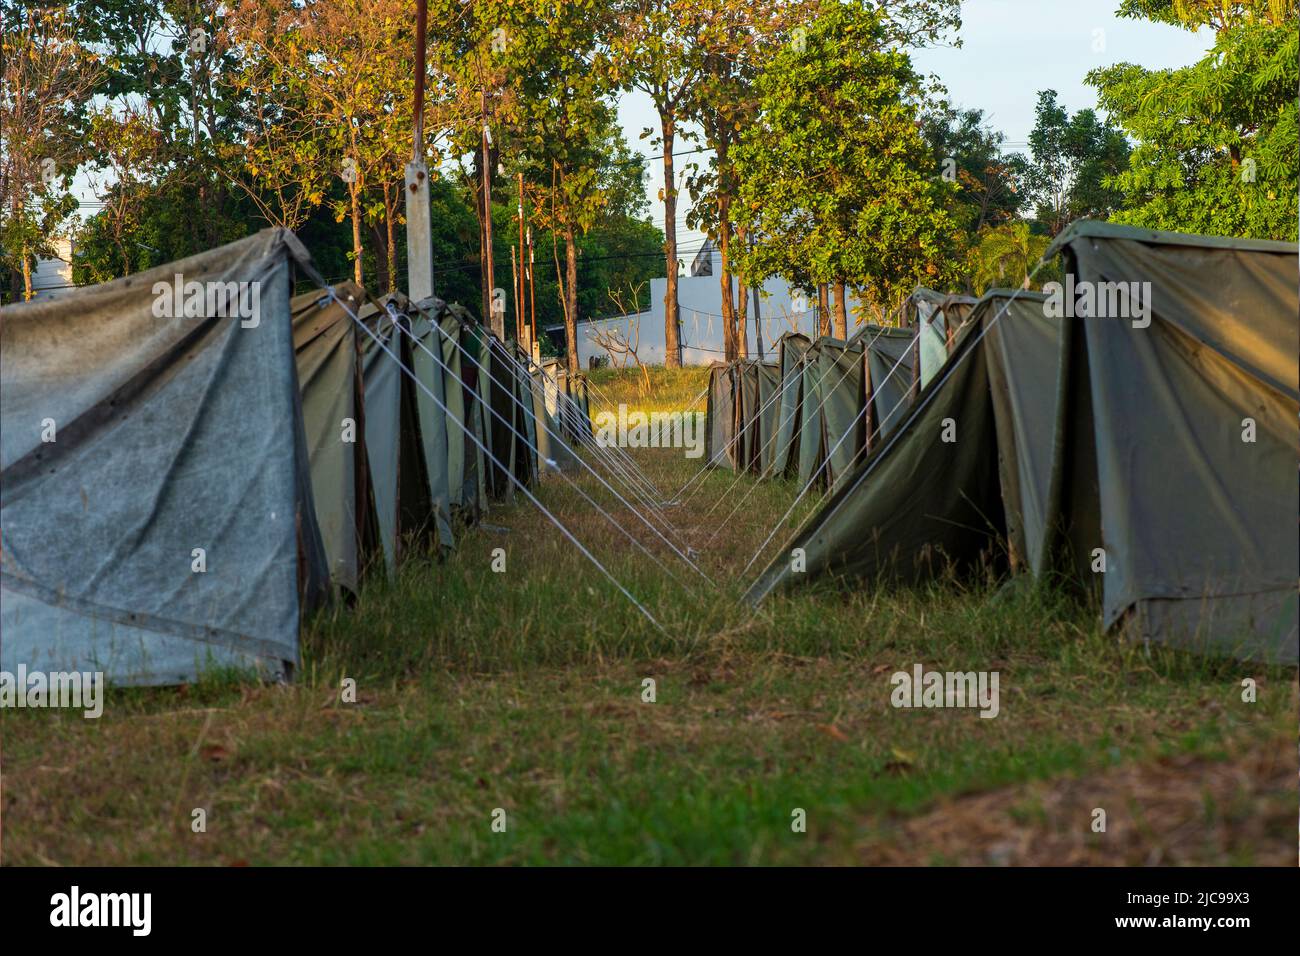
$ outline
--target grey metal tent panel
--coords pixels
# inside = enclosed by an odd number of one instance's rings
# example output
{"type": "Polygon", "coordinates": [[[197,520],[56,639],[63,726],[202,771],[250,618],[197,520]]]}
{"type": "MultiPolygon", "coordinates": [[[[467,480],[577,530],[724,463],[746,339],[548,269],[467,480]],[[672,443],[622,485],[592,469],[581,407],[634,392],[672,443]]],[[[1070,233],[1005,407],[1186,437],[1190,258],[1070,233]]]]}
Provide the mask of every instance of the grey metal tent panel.
{"type": "Polygon", "coordinates": [[[297,240],[284,230],[266,230],[250,238],[127,278],[6,309],[0,332],[0,465],[4,494],[0,515],[4,530],[0,559],[0,668],[103,671],[110,683],[161,684],[193,680],[209,667],[252,668],[269,675],[281,673],[298,658],[299,574],[314,588],[325,580],[323,551],[312,508],[289,313],[289,261],[311,262],[297,240]],[[170,287],[178,274],[184,282],[256,283],[260,302],[255,326],[207,314],[168,317],[153,314],[159,291],[170,287]],[[41,442],[44,418],[58,428],[54,443],[41,442]],[[193,571],[195,547],[206,551],[206,572],[193,571]]]}

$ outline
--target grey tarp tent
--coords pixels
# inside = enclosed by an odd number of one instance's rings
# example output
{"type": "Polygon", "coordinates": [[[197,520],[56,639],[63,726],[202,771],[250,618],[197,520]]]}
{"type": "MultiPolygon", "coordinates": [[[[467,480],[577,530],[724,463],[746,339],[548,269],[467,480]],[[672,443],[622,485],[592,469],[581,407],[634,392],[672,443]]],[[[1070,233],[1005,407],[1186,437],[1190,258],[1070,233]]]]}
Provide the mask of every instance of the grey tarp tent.
{"type": "Polygon", "coordinates": [[[1082,221],[1063,232],[1053,244],[1082,295],[1091,288],[1112,317],[1063,318],[1067,341],[1061,371],[1066,399],[1059,409],[1048,528],[1066,528],[1062,537],[1078,568],[1096,547],[1104,547],[1108,564],[1101,578],[1104,622],[1138,638],[1247,658],[1297,662],[1297,448],[1300,444],[1297,352],[1300,312],[1295,244],[1181,235],[1082,221]],[[1141,298],[1150,305],[1150,326],[1113,316],[1119,283],[1150,283],[1141,298]]]}
{"type": "Polygon", "coordinates": [[[759,362],[756,366],[758,381],[758,417],[759,453],[756,460],[759,475],[769,475],[774,465],[777,443],[777,429],[779,424],[781,379],[779,366],[775,363],[759,362]]]}
{"type": "Polygon", "coordinates": [[[445,403],[450,413],[446,422],[448,448],[447,465],[447,487],[452,514],[462,521],[471,523],[487,510],[485,455],[474,439],[487,443],[487,427],[481,399],[480,374],[475,363],[483,364],[482,341],[477,332],[477,324],[464,307],[452,304],[446,307],[439,318],[443,350],[445,389],[445,403]]]}
{"type": "Polygon", "coordinates": [[[1295,663],[1297,553],[1291,536],[1298,507],[1295,464],[1300,408],[1295,345],[1300,319],[1294,246],[1159,232],[1082,222],[1057,237],[1071,286],[1081,297],[1100,293],[1106,310],[1071,297],[1076,315],[1058,315],[1052,302],[1003,291],[984,297],[946,366],[896,432],[790,544],[807,552],[808,574],[790,576],[785,555],[772,562],[748,593],[755,601],[779,587],[827,574],[918,580],[934,573],[940,560],[967,564],[996,551],[994,536],[1009,535],[1011,560],[1040,575],[1055,570],[1101,594],[1104,624],[1135,638],[1242,658],[1295,663]],[[1150,305],[1149,320],[1114,314],[1124,302],[1150,305]],[[1017,296],[995,328],[989,298],[1017,296]],[[1126,300],[1114,283],[1150,283],[1126,300]],[[957,442],[942,442],[945,418],[955,422],[957,442]],[[993,435],[999,461],[987,453],[993,435]]]}
{"type": "Polygon", "coordinates": [[[358,315],[377,338],[361,332],[366,420],[365,437],[382,546],[389,574],[395,573],[409,546],[428,541],[437,531],[437,519],[430,481],[419,407],[420,390],[407,370],[416,371],[417,365],[410,334],[413,327],[410,302],[400,293],[392,293],[377,302],[367,302],[358,315]]]}
{"type": "Polygon", "coordinates": [[[534,451],[536,435],[530,385],[519,364],[520,356],[513,343],[504,343],[489,333],[487,339],[487,359],[485,363],[489,405],[485,406],[493,456],[500,464],[489,463],[489,487],[494,497],[509,500],[514,497],[515,483],[508,475],[530,487],[536,478],[537,463],[534,451]]]}
{"type": "Polygon", "coordinates": [[[742,359],[726,363],[714,363],[710,368],[706,417],[706,462],[717,467],[757,472],[761,470],[760,457],[767,441],[774,423],[768,409],[763,409],[764,397],[772,397],[776,389],[775,367],[754,360],[742,359]]]}
{"type": "Polygon", "coordinates": [[[731,368],[727,363],[714,362],[710,366],[707,393],[705,459],[709,466],[730,469],[735,469],[735,454],[737,411],[736,393],[731,368]]]}
{"type": "Polygon", "coordinates": [[[914,331],[899,328],[868,326],[858,333],[867,349],[868,384],[866,389],[872,400],[873,443],[887,436],[903,419],[907,409],[916,395],[917,370],[917,337],[914,331]]]}
{"type": "Polygon", "coordinates": [[[917,355],[918,361],[917,386],[922,387],[930,381],[946,361],[956,332],[970,314],[976,299],[966,296],[939,293],[920,287],[909,296],[905,306],[905,323],[917,336],[917,355]]]}
{"type": "Polygon", "coordinates": [[[797,472],[803,393],[803,366],[805,355],[811,344],[809,338],[799,333],[786,333],[778,342],[778,370],[781,394],[778,403],[778,410],[771,455],[771,464],[766,474],[772,477],[787,477],[797,472]]]}
{"type": "Polygon", "coordinates": [[[555,379],[554,368],[548,368],[546,364],[528,361],[532,378],[532,398],[539,456],[550,464],[546,467],[566,471],[574,471],[580,468],[577,452],[570,445],[572,432],[564,423],[575,411],[561,394],[559,384],[555,379]]]}
{"type": "Polygon", "coordinates": [[[861,342],[821,337],[805,352],[803,366],[803,398],[801,412],[799,462],[798,474],[801,485],[817,480],[833,484],[849,471],[865,446],[866,436],[864,354],[861,342]]]}
{"type": "Polygon", "coordinates": [[[760,376],[757,361],[743,359],[733,362],[731,366],[734,385],[737,391],[737,438],[735,452],[735,459],[739,470],[753,471],[758,469],[758,457],[762,442],[759,410],[760,376]]]}
{"type": "Polygon", "coordinates": [[[111,683],[148,685],[190,681],[210,667],[253,669],[268,676],[285,674],[297,660],[300,608],[328,595],[328,566],[315,518],[296,370],[289,304],[291,264],[311,270],[309,254],[287,230],[272,230],[123,279],[6,308],[0,327],[0,633],[0,669],[103,671],[111,683]],[[244,309],[219,308],[233,290],[244,309]]]}
{"type": "Polygon", "coordinates": [[[332,583],[355,594],[368,556],[378,549],[378,529],[365,444],[364,407],[359,357],[358,329],[347,310],[355,314],[362,308],[367,293],[349,281],[333,287],[337,300],[321,289],[296,296],[291,303],[294,343],[316,515],[328,561],[332,583]]]}
{"type": "MultiPolygon", "coordinates": [[[[949,560],[962,564],[979,562],[1003,527],[999,490],[996,428],[985,357],[985,342],[974,333],[974,322],[960,338],[945,372],[904,415],[904,419],[890,437],[877,443],[865,461],[844,481],[806,528],[776,557],[750,590],[749,600],[759,600],[777,587],[799,584],[827,575],[873,580],[917,581],[931,576],[949,560]],[[804,573],[791,573],[789,551],[803,547],[807,564],[804,573]],[[955,424],[955,441],[945,441],[944,422],[950,418],[955,424]]],[[[992,316],[1006,301],[992,294],[983,299],[975,314],[992,316]]],[[[1017,312],[1032,320],[1036,313],[1041,320],[1041,304],[1017,305],[1017,312]]],[[[1037,357],[1052,364],[1057,353],[1053,347],[1037,357]]]]}

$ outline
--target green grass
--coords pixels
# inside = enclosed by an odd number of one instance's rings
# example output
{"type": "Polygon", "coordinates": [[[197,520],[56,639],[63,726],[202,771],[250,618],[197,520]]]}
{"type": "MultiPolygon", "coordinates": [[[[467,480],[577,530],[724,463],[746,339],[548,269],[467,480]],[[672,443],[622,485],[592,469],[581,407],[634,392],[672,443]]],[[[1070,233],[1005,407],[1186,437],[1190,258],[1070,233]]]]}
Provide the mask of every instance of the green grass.
{"type": "MultiPolygon", "coordinates": [[[[659,620],[654,628],[525,502],[493,508],[487,528],[468,530],[450,561],[413,561],[395,581],[371,580],[353,607],[335,607],[307,622],[298,679],[290,686],[257,686],[221,674],[186,689],[114,691],[99,722],[40,711],[3,711],[5,863],[577,863],[782,864],[1017,862],[1293,863],[1295,673],[1126,646],[1099,630],[1095,610],[1035,589],[1000,589],[997,581],[944,581],[923,589],[819,588],[774,599],[756,612],[736,601],[749,576],[739,573],[797,488],[711,472],[671,520],[699,552],[708,585],[642,534],[676,581],[599,519],[566,482],[548,477],[541,497],[659,620]],[[971,711],[893,709],[889,676],[916,663],[938,670],[998,670],[1002,714],[988,721],[971,711]],[[1109,834],[1091,834],[1089,812],[1100,803],[1109,812],[1109,834]],[[1258,703],[1242,703],[1239,684],[1247,675],[1261,681],[1258,703]],[[489,571],[494,548],[506,549],[507,573],[489,571]],[[207,833],[191,832],[191,811],[207,810],[207,833]],[[340,702],[343,679],[356,680],[358,702],[340,702]],[[794,809],[807,812],[807,833],[791,832],[794,809]],[[490,828],[495,808],[506,811],[506,833],[490,828]],[[656,702],[641,700],[646,679],[655,680],[656,702]],[[721,519],[749,491],[736,516],[721,519]]],[[[704,387],[702,370],[657,371],[662,390],[644,397],[630,372],[593,374],[607,400],[642,408],[680,408],[704,387]]],[[[659,489],[678,489],[700,466],[669,450],[635,452],[659,489]]]]}

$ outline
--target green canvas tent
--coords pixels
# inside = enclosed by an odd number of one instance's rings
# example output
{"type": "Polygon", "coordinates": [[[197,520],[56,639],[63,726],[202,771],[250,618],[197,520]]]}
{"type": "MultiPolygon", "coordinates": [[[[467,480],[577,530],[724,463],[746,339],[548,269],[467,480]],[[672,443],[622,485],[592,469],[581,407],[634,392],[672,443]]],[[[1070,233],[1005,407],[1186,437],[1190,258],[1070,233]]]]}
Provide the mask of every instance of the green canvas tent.
{"type": "Polygon", "coordinates": [[[864,348],[860,341],[844,341],[823,335],[804,352],[798,477],[801,486],[813,481],[834,484],[849,471],[864,449],[867,437],[867,422],[864,414],[866,378],[864,371],[864,348]]]}
{"type": "Polygon", "coordinates": [[[726,363],[714,363],[710,368],[706,417],[706,461],[712,466],[760,473],[763,468],[763,458],[770,455],[772,429],[776,426],[776,400],[764,408],[764,401],[774,398],[778,385],[777,366],[747,359],[726,363]]]}
{"type": "Polygon", "coordinates": [[[1297,662],[1297,448],[1300,444],[1297,346],[1300,321],[1296,244],[1182,235],[1083,221],[1064,231],[1053,243],[1076,290],[1075,317],[1063,316],[1062,401],[1058,413],[1047,529],[1053,533],[1045,552],[1060,544],[1081,578],[1094,548],[1104,547],[1107,566],[1100,578],[1104,623],[1137,638],[1245,658],[1297,662]],[[1148,307],[1149,323],[1113,317],[1123,283],[1148,307]]]}
{"type": "Polygon", "coordinates": [[[309,255],[291,232],[271,228],[239,241],[125,278],[6,308],[0,330],[3,366],[0,372],[0,525],[0,669],[100,671],[111,683],[145,685],[185,682],[214,667],[252,669],[270,677],[288,674],[297,661],[300,609],[328,599],[329,568],[315,516],[290,313],[290,275],[295,265],[314,276],[309,255]]]}
{"type": "Polygon", "coordinates": [[[903,419],[917,392],[918,337],[914,331],[900,328],[867,326],[858,332],[867,349],[868,393],[871,397],[872,443],[887,436],[903,419]]]}
{"type": "Polygon", "coordinates": [[[366,301],[358,315],[376,337],[361,333],[366,422],[365,436],[381,540],[387,569],[393,575],[410,547],[422,547],[436,539],[438,520],[429,475],[429,457],[421,427],[420,404],[421,391],[406,370],[415,370],[417,349],[412,345],[412,307],[402,293],[392,293],[378,301],[366,301]]]}
{"type": "Polygon", "coordinates": [[[365,441],[365,419],[358,330],[347,310],[357,313],[366,299],[365,291],[349,281],[335,286],[334,293],[342,303],[321,290],[304,293],[291,300],[294,346],[316,515],[328,562],[331,582],[337,587],[356,594],[365,563],[379,551],[379,532],[365,441]]]}
{"type": "Polygon", "coordinates": [[[708,466],[733,470],[736,466],[735,444],[738,408],[737,403],[737,391],[731,366],[727,363],[713,362],[709,368],[706,412],[705,459],[708,466]]]}
{"type": "Polygon", "coordinates": [[[778,437],[777,433],[781,411],[780,394],[782,382],[779,364],[758,361],[755,365],[758,387],[757,431],[758,437],[758,451],[755,457],[755,468],[761,477],[771,473],[775,462],[778,437]]]}
{"type": "Polygon", "coordinates": [[[788,554],[778,555],[747,594],[755,602],[775,590],[828,575],[883,582],[924,580],[946,566],[999,562],[1042,575],[1054,571],[1101,595],[1103,623],[1137,639],[1241,658],[1295,663],[1297,554],[1290,535],[1298,511],[1295,465],[1300,409],[1295,345],[1300,319],[1294,246],[1167,233],[1083,222],[1063,232],[1053,247],[1065,257],[1070,295],[1046,296],[998,289],[981,298],[944,371],[926,387],[906,418],[789,545],[806,551],[807,573],[790,574],[788,554]]]}
{"type": "Polygon", "coordinates": [[[919,287],[910,295],[905,307],[905,324],[918,335],[917,351],[919,374],[917,384],[921,388],[930,381],[946,361],[957,331],[969,316],[976,300],[972,297],[939,293],[919,287]]]}
{"type": "Polygon", "coordinates": [[[780,396],[771,450],[771,461],[764,475],[770,477],[789,477],[797,472],[803,395],[803,362],[812,342],[807,336],[792,332],[782,336],[777,343],[780,396]]]}
{"type": "Polygon", "coordinates": [[[509,500],[514,496],[515,484],[508,475],[530,487],[536,478],[537,464],[534,452],[536,433],[529,383],[519,364],[520,356],[513,343],[505,344],[489,333],[486,339],[486,375],[489,405],[485,406],[493,456],[499,464],[488,462],[489,489],[494,498],[509,500]]]}

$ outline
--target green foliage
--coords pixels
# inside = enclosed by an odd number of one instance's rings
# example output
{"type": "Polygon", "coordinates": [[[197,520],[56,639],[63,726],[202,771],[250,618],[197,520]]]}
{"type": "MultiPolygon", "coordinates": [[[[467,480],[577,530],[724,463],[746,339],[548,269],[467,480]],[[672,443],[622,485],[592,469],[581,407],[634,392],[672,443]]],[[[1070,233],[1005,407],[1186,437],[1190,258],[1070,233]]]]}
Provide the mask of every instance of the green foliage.
{"type": "Polygon", "coordinates": [[[779,51],[755,82],[760,104],[758,121],[745,132],[733,158],[740,183],[736,219],[756,237],[752,250],[738,254],[738,270],[748,281],[779,274],[799,286],[841,281],[860,288],[878,302],[892,301],[921,282],[935,283],[947,258],[953,226],[948,209],[951,188],[939,178],[939,167],[918,130],[919,80],[906,54],[889,45],[879,16],[856,6],[831,4],[810,26],[804,42],[779,51]]]}
{"type": "Polygon", "coordinates": [[[1300,176],[1300,138],[1296,94],[1300,78],[1300,33],[1294,0],[1219,4],[1157,0],[1128,0],[1120,12],[1194,29],[1205,25],[1216,29],[1214,46],[1201,61],[1182,69],[1151,71],[1127,62],[1091,72],[1087,81],[1097,88],[1100,103],[1137,142],[1127,169],[1115,173],[1107,182],[1123,194],[1123,209],[1112,218],[1139,226],[1196,233],[1288,240],[1296,239],[1297,205],[1296,183],[1300,176]]]}
{"type": "Polygon", "coordinates": [[[1123,168],[1128,158],[1129,146],[1121,131],[1091,109],[1083,109],[1072,115],[1058,103],[1054,89],[1039,92],[1035,126],[1029,137],[1032,161],[1026,173],[1037,221],[1053,236],[1074,220],[1081,218],[1107,218],[1121,204],[1121,196],[1110,184],[1110,179],[1123,168]]]}
{"type": "Polygon", "coordinates": [[[986,125],[983,111],[976,109],[958,110],[943,106],[928,113],[923,120],[922,133],[933,154],[940,159],[941,174],[956,184],[954,219],[970,233],[1006,222],[1017,215],[1026,201],[1028,163],[1022,154],[1003,155],[1001,147],[1006,135],[986,125]]]}

